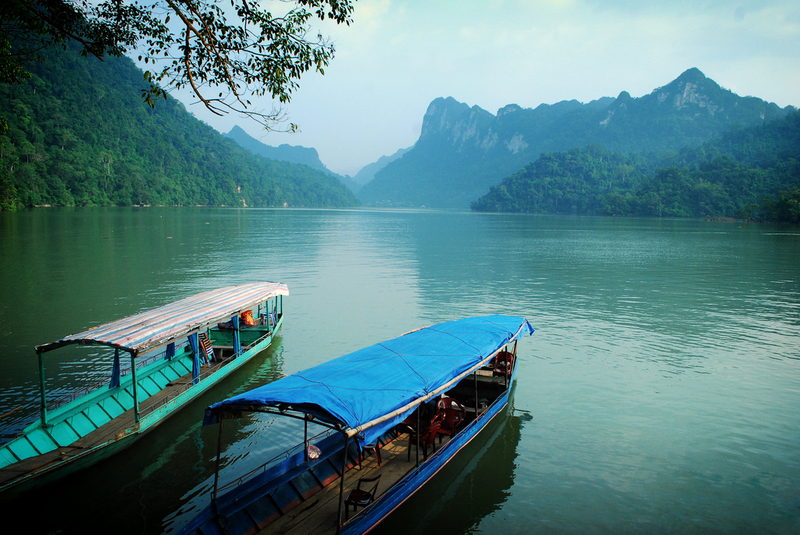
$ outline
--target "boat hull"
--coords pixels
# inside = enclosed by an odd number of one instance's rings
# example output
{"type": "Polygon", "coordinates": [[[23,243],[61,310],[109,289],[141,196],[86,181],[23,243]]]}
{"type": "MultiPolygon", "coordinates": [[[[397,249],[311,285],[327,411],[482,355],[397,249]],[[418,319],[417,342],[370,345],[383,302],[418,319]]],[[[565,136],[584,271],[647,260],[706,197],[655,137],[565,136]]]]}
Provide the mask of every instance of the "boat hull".
{"type": "Polygon", "coordinates": [[[224,484],[216,473],[210,503],[179,530],[181,534],[225,533],[230,535],[310,533],[322,535],[367,533],[382,522],[447,467],[454,467],[476,450],[468,445],[491,438],[492,422],[504,420],[513,398],[518,338],[534,331],[525,318],[496,315],[452,321],[420,329],[352,353],[207,407],[204,425],[218,424],[254,412],[304,421],[304,426],[288,426],[302,438],[245,475],[230,470],[224,484]],[[326,430],[309,438],[309,423],[326,430]]]}
{"type": "Polygon", "coordinates": [[[250,360],[256,355],[269,347],[282,325],[283,319],[282,314],[269,334],[258,339],[237,357],[219,368],[212,374],[205,376],[198,382],[173,397],[156,409],[141,417],[140,421],[124,429],[106,441],[76,453],[68,455],[58,455],[58,451],[51,452],[33,468],[25,461],[2,468],[4,479],[0,484],[0,499],[6,500],[43,485],[50,484],[100,462],[128,447],[145,434],[154,429],[193,400],[214,386],[250,360]]]}
{"type": "MultiPolygon", "coordinates": [[[[326,483],[335,489],[339,488],[338,467],[342,465],[343,441],[337,433],[317,444],[325,457],[315,462],[313,477],[299,476],[298,463],[289,457],[283,464],[295,467],[288,477],[275,476],[283,473],[280,465],[222,495],[217,502],[206,507],[178,532],[182,535],[199,535],[208,533],[251,534],[263,529],[263,533],[283,533],[287,526],[275,527],[271,522],[284,515],[294,516],[294,507],[306,501],[316,501],[316,493],[323,489],[303,485],[310,479],[329,479],[326,483]],[[295,491],[305,495],[297,504],[289,501],[285,496],[295,496],[295,491]]],[[[469,446],[474,442],[487,439],[497,427],[494,423],[504,421],[513,403],[513,392],[515,386],[514,382],[477,418],[434,452],[376,499],[369,507],[361,510],[341,527],[341,534],[367,533],[383,521],[434,478],[453,461],[472,451],[469,446]]],[[[358,467],[358,454],[349,447],[347,455],[347,473],[358,467]]],[[[314,533],[336,533],[335,524],[322,523],[314,533]]],[[[293,533],[302,532],[302,527],[288,530],[293,533]]]]}

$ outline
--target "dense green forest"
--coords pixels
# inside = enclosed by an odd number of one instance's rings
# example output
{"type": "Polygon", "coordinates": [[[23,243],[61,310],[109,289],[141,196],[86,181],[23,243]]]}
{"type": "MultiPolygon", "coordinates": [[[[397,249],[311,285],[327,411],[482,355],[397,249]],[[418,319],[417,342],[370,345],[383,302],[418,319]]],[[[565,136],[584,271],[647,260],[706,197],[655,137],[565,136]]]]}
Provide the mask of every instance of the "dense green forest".
{"type": "Polygon", "coordinates": [[[254,156],[194,117],[175,99],[158,101],[152,109],[142,102],[141,91],[147,87],[141,71],[127,58],[108,57],[102,62],[92,57],[81,57],[74,46],[64,51],[54,46],[43,52],[46,61],[32,68],[32,78],[20,84],[0,84],[0,114],[9,124],[9,130],[0,137],[0,207],[5,210],[26,206],[161,205],[274,206],[324,207],[358,205],[352,192],[335,178],[306,166],[269,160],[254,156]]]}
{"type": "Polygon", "coordinates": [[[761,126],[731,131],[696,148],[686,148],[678,152],[664,152],[630,155],[613,152],[597,145],[565,152],[543,154],[534,162],[490,189],[489,193],[472,203],[472,210],[485,211],[609,215],[620,216],[629,215],[666,217],[730,217],[798,221],[800,193],[800,111],[761,126]]]}

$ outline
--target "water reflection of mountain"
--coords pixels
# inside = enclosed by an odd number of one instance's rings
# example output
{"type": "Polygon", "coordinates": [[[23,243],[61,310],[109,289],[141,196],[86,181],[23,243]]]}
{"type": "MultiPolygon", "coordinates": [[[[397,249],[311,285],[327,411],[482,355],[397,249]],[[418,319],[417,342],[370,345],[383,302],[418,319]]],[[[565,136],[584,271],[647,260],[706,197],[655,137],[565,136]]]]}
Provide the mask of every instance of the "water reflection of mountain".
{"type": "MultiPolygon", "coordinates": [[[[527,229],[520,230],[522,237],[516,233],[517,227],[524,223],[529,226],[528,220],[509,216],[491,216],[483,217],[468,213],[452,212],[407,214],[406,222],[419,278],[420,296],[424,301],[420,308],[436,315],[447,309],[455,317],[495,312],[499,298],[487,303],[486,295],[515,298],[512,289],[520,286],[520,280],[529,278],[533,272],[528,264],[530,259],[527,229]]],[[[440,321],[442,317],[430,317],[431,321],[440,321]]]]}
{"type": "Polygon", "coordinates": [[[517,449],[521,434],[522,419],[516,415],[510,414],[485,429],[490,435],[478,437],[463,450],[428,483],[375,529],[376,535],[387,535],[417,533],[434,533],[438,535],[459,534],[470,532],[487,516],[498,510],[510,495],[515,476],[517,449]]]}

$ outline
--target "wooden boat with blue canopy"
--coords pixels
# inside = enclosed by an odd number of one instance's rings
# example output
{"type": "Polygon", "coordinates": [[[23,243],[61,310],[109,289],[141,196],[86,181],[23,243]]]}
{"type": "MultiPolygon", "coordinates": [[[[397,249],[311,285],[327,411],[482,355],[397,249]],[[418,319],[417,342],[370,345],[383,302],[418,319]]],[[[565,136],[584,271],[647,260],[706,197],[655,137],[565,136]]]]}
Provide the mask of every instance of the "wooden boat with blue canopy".
{"type": "Polygon", "coordinates": [[[284,283],[256,282],[208,291],[36,347],[40,374],[40,418],[24,429],[20,435],[0,447],[0,492],[6,496],[61,477],[99,461],[127,446],[139,436],[155,427],[180,408],[269,346],[283,321],[283,297],[289,294],[284,283]],[[58,401],[50,400],[45,373],[45,357],[50,351],[76,345],[97,347],[108,360],[112,376],[102,385],[58,401]]]}
{"type": "Polygon", "coordinates": [[[515,374],[518,338],[534,331],[526,318],[495,315],[452,321],[421,329],[355,352],[212,405],[206,410],[204,424],[219,424],[221,449],[223,421],[253,412],[297,419],[298,443],[246,475],[222,482],[219,450],[211,503],[181,529],[183,534],[294,534],[365,533],[381,522],[428,481],[509,406],[515,374]]]}

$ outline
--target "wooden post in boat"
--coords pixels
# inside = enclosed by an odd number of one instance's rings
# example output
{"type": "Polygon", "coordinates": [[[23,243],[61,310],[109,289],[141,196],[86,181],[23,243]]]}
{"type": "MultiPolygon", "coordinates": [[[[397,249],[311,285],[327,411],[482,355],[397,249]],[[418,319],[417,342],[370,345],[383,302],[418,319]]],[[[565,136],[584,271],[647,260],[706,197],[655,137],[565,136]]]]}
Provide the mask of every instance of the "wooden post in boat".
{"type": "Polygon", "coordinates": [[[476,369],[473,374],[474,379],[475,397],[475,418],[477,421],[479,408],[478,392],[478,388],[477,369],[476,369]]]}
{"type": "Polygon", "coordinates": [[[224,418],[219,417],[219,428],[217,446],[217,454],[215,462],[215,468],[214,487],[212,497],[212,503],[216,503],[218,491],[219,474],[220,464],[221,451],[222,439],[222,427],[224,418]]]}
{"type": "Polygon", "coordinates": [[[342,526],[342,518],[344,499],[344,490],[345,476],[347,465],[347,453],[349,435],[345,432],[344,437],[343,457],[340,486],[339,501],[337,520],[337,528],[336,533],[339,534],[342,526]]]}
{"type": "Polygon", "coordinates": [[[238,314],[235,315],[233,320],[234,334],[234,340],[233,344],[234,346],[233,350],[234,354],[233,358],[238,358],[241,353],[241,335],[240,331],[241,325],[241,320],[238,314]]]}
{"type": "Polygon", "coordinates": [[[421,405],[418,405],[416,412],[416,466],[419,467],[419,458],[420,436],[421,429],[420,426],[420,411],[421,405]]]}
{"type": "Polygon", "coordinates": [[[139,406],[138,393],[136,373],[136,369],[135,352],[130,352],[131,360],[131,366],[132,384],[134,403],[134,411],[135,423],[139,423],[140,419],[139,406]]]}
{"type": "Polygon", "coordinates": [[[43,426],[47,426],[46,392],[45,387],[45,379],[44,370],[43,355],[42,351],[37,351],[39,365],[40,387],[41,404],[40,409],[40,415],[41,421],[43,426]]]}
{"type": "Polygon", "coordinates": [[[304,461],[307,462],[309,461],[308,444],[308,422],[307,418],[304,418],[304,461]]]}

